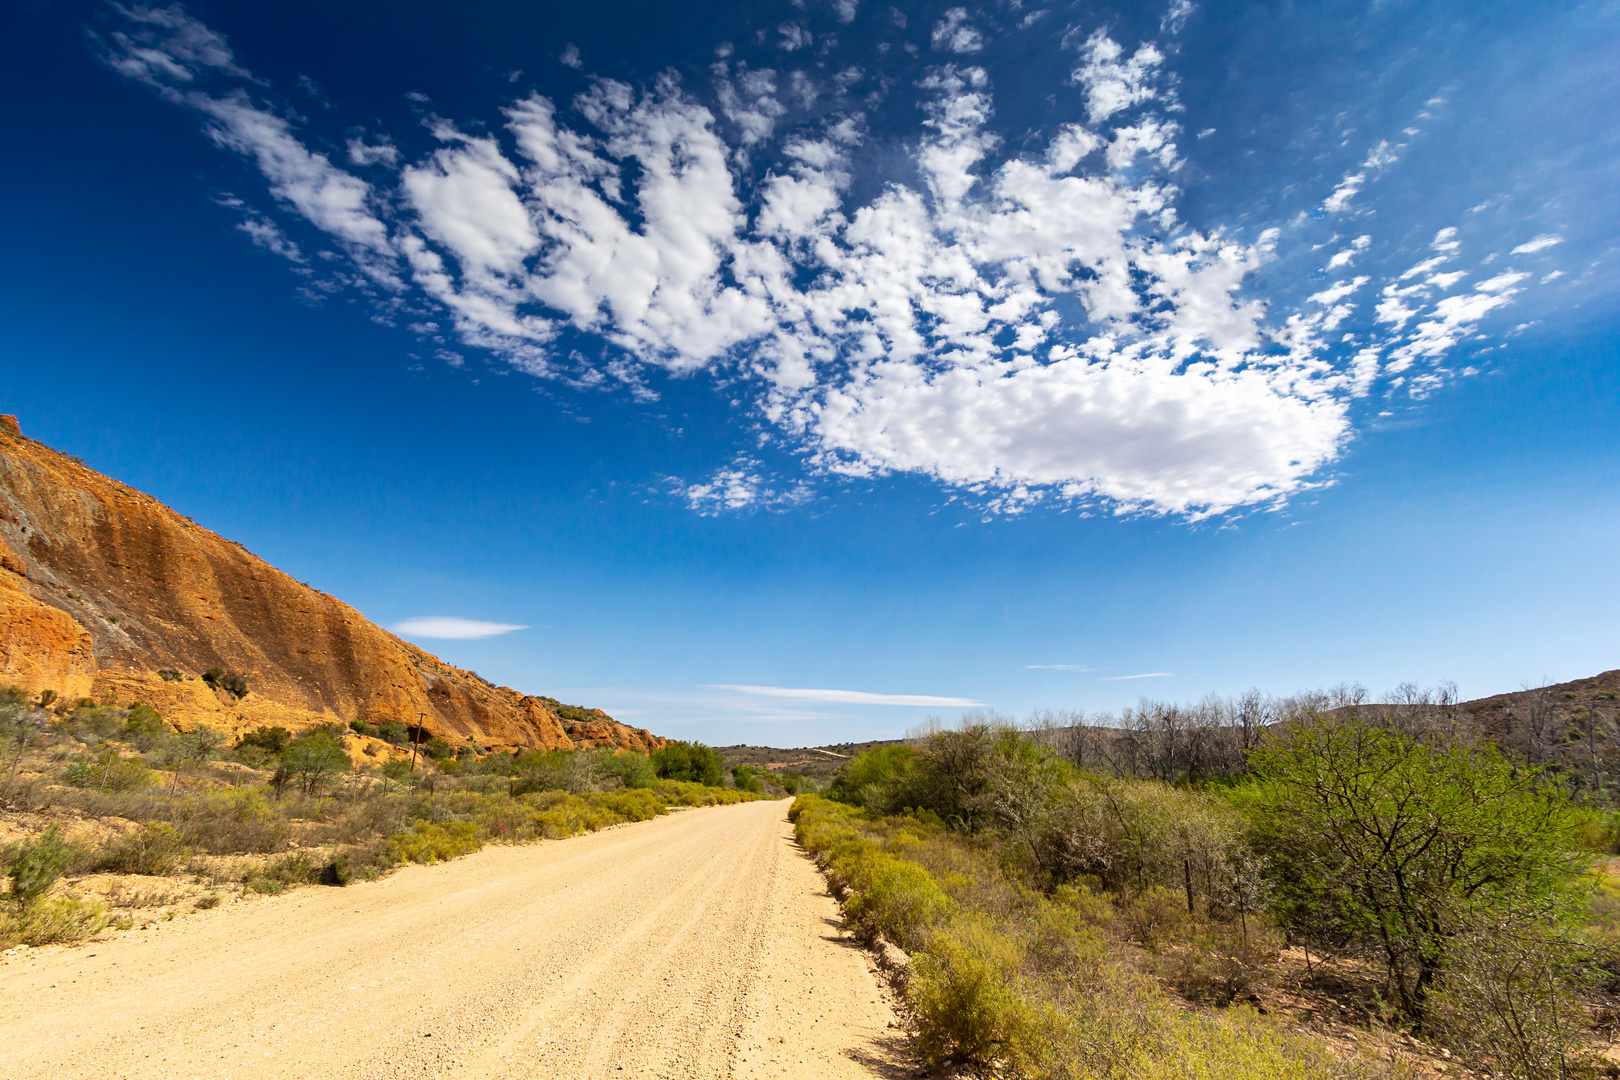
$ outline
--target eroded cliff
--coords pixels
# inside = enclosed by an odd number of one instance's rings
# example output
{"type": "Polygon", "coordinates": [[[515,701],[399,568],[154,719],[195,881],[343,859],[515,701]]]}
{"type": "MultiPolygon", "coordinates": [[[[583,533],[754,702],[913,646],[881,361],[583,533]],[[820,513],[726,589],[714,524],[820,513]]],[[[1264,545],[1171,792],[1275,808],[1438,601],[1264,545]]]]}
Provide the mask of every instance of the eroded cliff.
{"type": "Polygon", "coordinates": [[[56,692],[64,698],[149,702],[183,729],[202,722],[230,733],[265,724],[295,729],[335,721],[401,722],[431,737],[484,750],[600,746],[655,750],[665,741],[594,710],[585,721],[561,719],[547,701],[495,685],[390,634],[335,598],[311,588],[157,501],[23,435],[14,417],[0,417],[0,683],[56,692]],[[250,689],[244,699],[213,688],[197,676],[215,666],[243,673],[250,689]]]}

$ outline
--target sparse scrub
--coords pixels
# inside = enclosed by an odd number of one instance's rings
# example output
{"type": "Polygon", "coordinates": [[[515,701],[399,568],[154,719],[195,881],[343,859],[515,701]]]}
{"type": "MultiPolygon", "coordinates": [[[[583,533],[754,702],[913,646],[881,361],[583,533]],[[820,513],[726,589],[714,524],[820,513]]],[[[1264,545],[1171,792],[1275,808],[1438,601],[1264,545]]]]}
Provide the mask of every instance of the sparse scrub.
{"type": "MultiPolygon", "coordinates": [[[[968,1075],[1045,1080],[1099,1080],[1118,1077],[1247,1077],[1334,1080],[1401,1076],[1400,1070],[1368,1060],[1338,1060],[1326,1043],[1287,1032],[1281,1025],[1240,1007],[1209,1015],[1184,1012],[1165,996],[1150,977],[1123,961],[1108,935],[1117,918],[1114,905],[1082,884],[1062,885],[1049,892],[1020,883],[1004,861],[1000,845],[947,829],[924,814],[881,816],[814,796],[800,796],[790,812],[800,842],[822,860],[835,884],[848,888],[852,922],[894,925],[915,965],[905,990],[919,1054],[932,1066],[968,1075]],[[905,888],[872,887],[892,875],[895,862],[908,865],[905,888]],[[934,892],[945,901],[918,908],[915,897],[934,892]]],[[[1168,907],[1189,918],[1173,892],[1166,890],[1168,907]]],[[[1203,976],[1213,984],[1232,973],[1203,976]]]]}
{"type": "MultiPolygon", "coordinates": [[[[224,887],[268,896],[301,885],[375,879],[405,861],[434,862],[474,851],[484,844],[554,839],[665,814],[670,806],[726,805],[757,797],[734,789],[658,779],[646,754],[597,750],[533,756],[551,772],[531,768],[509,783],[515,758],[499,753],[480,759],[467,748],[421,762],[413,779],[409,759],[391,759],[380,768],[354,772],[333,726],[297,733],[266,726],[245,733],[229,753],[251,769],[207,767],[219,740],[206,730],[175,734],[151,707],[79,701],[54,720],[19,691],[0,688],[0,748],[12,748],[0,765],[8,791],[28,791],[29,807],[48,816],[134,823],[135,827],[92,846],[70,846],[50,832],[1,852],[0,875],[15,872],[15,882],[0,902],[0,941],[74,940],[109,925],[102,906],[51,892],[64,873],[137,874],[155,882],[151,888],[117,889],[119,905],[158,904],[169,914],[216,904],[224,887]],[[187,891],[161,887],[165,875],[189,874],[215,891],[188,902],[187,891]],[[149,761],[176,771],[159,784],[149,761]],[[136,738],[150,745],[145,761],[132,750],[136,738]],[[578,790],[557,790],[559,780],[578,790]]],[[[113,925],[128,929],[134,919],[125,913],[113,925]]]]}
{"type": "Polygon", "coordinates": [[[19,943],[34,946],[71,943],[93,937],[108,925],[106,906],[98,902],[69,898],[45,900],[19,908],[0,910],[0,944],[9,945],[19,943]]]}
{"type": "Polygon", "coordinates": [[[152,824],[145,826],[109,844],[101,850],[94,863],[94,868],[113,872],[156,876],[171,873],[193,852],[186,846],[179,830],[168,824],[152,824]]]}
{"type": "Polygon", "coordinates": [[[10,899],[17,904],[29,905],[43,898],[74,861],[76,854],[74,849],[60,839],[56,828],[52,826],[36,840],[10,846],[0,851],[0,860],[10,884],[10,899]]]}
{"type": "Polygon", "coordinates": [[[1579,994],[1598,980],[1589,951],[1578,942],[1554,939],[1530,927],[1503,922],[1478,928],[1450,943],[1448,970],[1428,1005],[1432,1029],[1477,1067],[1510,1080],[1565,1080],[1588,1072],[1577,1053],[1586,1023],[1579,994]]]}
{"type": "Polygon", "coordinates": [[[410,831],[393,837],[394,853],[398,861],[432,864],[476,851],[482,846],[476,824],[472,822],[454,822],[441,824],[418,820],[410,831]]]}
{"type": "Polygon", "coordinates": [[[84,756],[70,763],[62,774],[63,782],[74,787],[89,788],[104,792],[117,793],[141,790],[150,786],[154,780],[152,772],[140,760],[124,758],[116,749],[109,747],[94,756],[84,756]]]}

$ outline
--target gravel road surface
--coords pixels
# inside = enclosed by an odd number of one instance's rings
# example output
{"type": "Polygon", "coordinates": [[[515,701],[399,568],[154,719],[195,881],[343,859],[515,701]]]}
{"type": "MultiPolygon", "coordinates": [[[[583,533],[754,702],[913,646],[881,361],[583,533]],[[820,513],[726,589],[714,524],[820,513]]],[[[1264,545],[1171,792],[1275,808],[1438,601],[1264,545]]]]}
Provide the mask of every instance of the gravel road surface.
{"type": "Polygon", "coordinates": [[[25,950],[0,960],[0,1077],[10,1080],[38,1077],[447,1077],[732,1077],[857,1078],[913,1076],[888,1002],[863,952],[839,933],[836,907],[816,870],[793,844],[784,801],[694,810],[573,839],[527,847],[496,847],[434,867],[409,867],[380,882],[298,890],[281,897],[244,901],[84,946],[25,950]]]}

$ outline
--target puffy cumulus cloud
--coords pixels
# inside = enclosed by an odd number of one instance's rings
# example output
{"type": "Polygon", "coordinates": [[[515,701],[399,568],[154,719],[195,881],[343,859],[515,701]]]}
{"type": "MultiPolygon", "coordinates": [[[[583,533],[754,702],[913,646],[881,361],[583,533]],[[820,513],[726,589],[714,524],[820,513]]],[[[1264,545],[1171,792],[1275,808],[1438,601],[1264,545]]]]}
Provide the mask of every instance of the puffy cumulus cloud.
{"type": "Polygon", "coordinates": [[[1157,82],[1164,56],[1153,43],[1142,44],[1127,60],[1123,48],[1103,31],[1098,30],[1088,39],[1082,50],[1082,63],[1072,72],[1072,78],[1086,89],[1088,117],[1094,125],[1122,111],[1159,97],[1160,91],[1157,82]]]}
{"type": "Polygon", "coordinates": [[[759,463],[745,455],[739,455],[733,462],[717,470],[705,481],[690,485],[678,478],[670,478],[671,489],[693,510],[703,516],[712,516],[725,512],[753,508],[777,508],[802,504],[811,496],[808,488],[802,484],[789,485],[785,490],[777,488],[761,473],[759,463]]]}
{"type": "Polygon", "coordinates": [[[983,48],[983,38],[981,33],[967,21],[968,14],[964,7],[955,7],[947,10],[932,28],[930,42],[935,49],[960,54],[976,53],[983,48]]]}
{"type": "MultiPolygon", "coordinates": [[[[914,180],[892,181],[859,203],[851,195],[870,123],[843,92],[866,75],[856,68],[831,77],[837,111],[810,112],[820,90],[809,77],[750,66],[721,47],[706,98],[666,76],[643,88],[600,77],[564,106],[535,93],[511,102],[493,127],[429,118],[435,145],[411,161],[384,137],[351,140],[348,163],[372,170],[363,180],[309,147],[219,38],[176,10],[141,11],[103,45],[109,65],[197,113],[216,142],[254,162],[283,210],[305,219],[395,297],[449,363],[442,310],[462,345],[491,350],[516,368],[582,389],[622,387],[639,400],[656,400],[652,376],[714,370],[745,408],[749,438],[789,449],[812,477],[922,473],[1000,514],[1079,503],[1194,518],[1275,502],[1318,484],[1351,435],[1354,402],[1380,391],[1424,394],[1448,377],[1444,357],[1522,289],[1525,275],[1509,270],[1462,292],[1464,243],[1455,227],[1436,234],[1424,259],[1390,281],[1346,273],[1374,244],[1363,234],[1323,258],[1322,285],[1291,311],[1244,292],[1282,240],[1276,227],[1248,243],[1232,232],[1193,230],[1176,215],[1179,125],[1164,53],[1150,41],[1129,50],[1100,30],[1084,40],[1073,79],[1087,122],[1067,123],[1009,153],[996,133],[993,79],[983,68],[956,61],[932,67],[915,81],[922,126],[908,146],[914,180]],[[603,355],[593,361],[557,345],[564,328],[597,337],[603,355]],[[1373,308],[1347,333],[1365,294],[1373,308]]],[[[670,479],[669,490],[702,514],[799,503],[810,496],[805,482],[775,482],[745,453],[698,482],[670,479]]],[[[1400,155],[1383,142],[1321,204],[1340,213],[1400,155]]],[[[949,9],[932,31],[939,50],[964,55],[983,46],[963,7],[949,9]]],[[[253,240],[296,260],[305,255],[268,217],[248,216],[253,240]]],[[[808,29],[784,22],[777,48],[812,45],[808,29]]],[[[1536,237],[1517,253],[1541,252],[1556,238],[1536,237]]]]}
{"type": "Polygon", "coordinates": [[[777,98],[776,72],[771,69],[750,70],[739,64],[735,79],[727,77],[729,64],[723,61],[714,65],[716,92],[722,112],[739,129],[739,140],[744,148],[771,138],[776,121],[788,110],[777,98]]]}

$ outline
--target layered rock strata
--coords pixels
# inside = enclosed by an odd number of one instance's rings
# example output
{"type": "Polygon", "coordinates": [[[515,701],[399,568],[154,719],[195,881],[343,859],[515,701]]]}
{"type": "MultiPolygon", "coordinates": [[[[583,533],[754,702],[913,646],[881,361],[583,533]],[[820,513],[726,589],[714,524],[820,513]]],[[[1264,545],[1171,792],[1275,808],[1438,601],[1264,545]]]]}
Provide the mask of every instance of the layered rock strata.
{"type": "Polygon", "coordinates": [[[202,527],[159,502],[23,435],[14,417],[0,415],[0,684],[112,702],[148,701],[181,729],[204,723],[230,733],[266,724],[296,729],[333,721],[401,722],[421,734],[483,751],[613,746],[648,752],[666,741],[594,710],[587,721],[561,719],[547,701],[489,682],[387,632],[341,601],[295,580],[236,544],[202,527]],[[244,674],[250,690],[242,699],[204,683],[200,674],[216,666],[244,674]]]}

